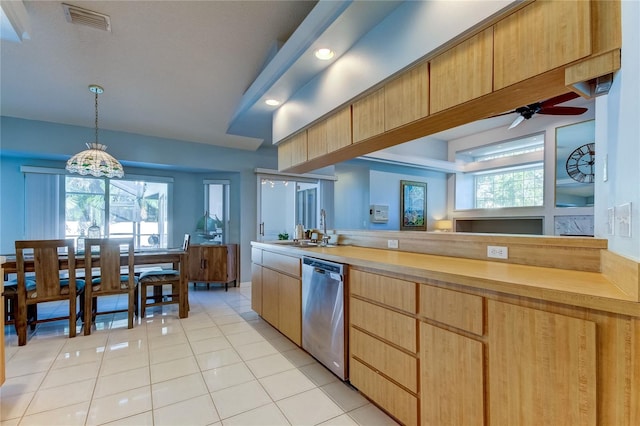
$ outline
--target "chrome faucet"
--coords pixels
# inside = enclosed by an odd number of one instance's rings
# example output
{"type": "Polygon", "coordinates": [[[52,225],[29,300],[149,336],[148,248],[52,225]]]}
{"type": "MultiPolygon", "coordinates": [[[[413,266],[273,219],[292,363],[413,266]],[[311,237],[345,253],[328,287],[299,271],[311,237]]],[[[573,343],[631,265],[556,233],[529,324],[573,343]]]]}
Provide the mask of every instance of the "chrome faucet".
{"type": "Polygon", "coordinates": [[[324,246],[328,245],[329,239],[327,232],[326,213],[325,209],[321,209],[320,216],[320,224],[323,229],[322,241],[322,245],[324,246]]]}

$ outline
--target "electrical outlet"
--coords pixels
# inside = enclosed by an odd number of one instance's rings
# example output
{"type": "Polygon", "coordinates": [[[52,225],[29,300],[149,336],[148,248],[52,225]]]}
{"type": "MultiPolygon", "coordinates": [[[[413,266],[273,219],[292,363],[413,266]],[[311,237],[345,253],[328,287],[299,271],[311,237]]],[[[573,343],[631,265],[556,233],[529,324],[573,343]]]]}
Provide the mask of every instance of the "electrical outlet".
{"type": "Polygon", "coordinates": [[[508,247],[504,246],[487,246],[487,255],[489,258],[508,259],[508,247]]]}
{"type": "Polygon", "coordinates": [[[388,248],[395,248],[397,249],[399,247],[398,242],[398,240],[388,240],[388,248]]]}

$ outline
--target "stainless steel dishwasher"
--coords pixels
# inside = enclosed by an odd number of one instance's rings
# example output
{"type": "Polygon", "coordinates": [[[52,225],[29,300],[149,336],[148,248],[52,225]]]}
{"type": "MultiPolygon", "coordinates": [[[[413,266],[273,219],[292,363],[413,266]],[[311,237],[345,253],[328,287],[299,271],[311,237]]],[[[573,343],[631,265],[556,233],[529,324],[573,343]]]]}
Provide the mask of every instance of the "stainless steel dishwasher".
{"type": "Polygon", "coordinates": [[[302,272],[302,347],[335,374],[343,380],[347,380],[347,357],[345,335],[345,279],[346,265],[326,261],[304,256],[302,272]]]}

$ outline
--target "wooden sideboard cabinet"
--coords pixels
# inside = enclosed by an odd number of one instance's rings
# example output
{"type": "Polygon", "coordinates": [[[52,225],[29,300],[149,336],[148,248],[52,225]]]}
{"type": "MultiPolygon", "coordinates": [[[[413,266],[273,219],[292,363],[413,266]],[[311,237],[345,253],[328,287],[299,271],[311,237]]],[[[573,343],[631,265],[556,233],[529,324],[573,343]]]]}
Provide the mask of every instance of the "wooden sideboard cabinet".
{"type": "Polygon", "coordinates": [[[215,245],[198,245],[194,244],[189,246],[187,256],[187,274],[189,282],[200,283],[224,283],[226,292],[229,282],[234,282],[235,286],[237,279],[237,244],[215,245]]]}

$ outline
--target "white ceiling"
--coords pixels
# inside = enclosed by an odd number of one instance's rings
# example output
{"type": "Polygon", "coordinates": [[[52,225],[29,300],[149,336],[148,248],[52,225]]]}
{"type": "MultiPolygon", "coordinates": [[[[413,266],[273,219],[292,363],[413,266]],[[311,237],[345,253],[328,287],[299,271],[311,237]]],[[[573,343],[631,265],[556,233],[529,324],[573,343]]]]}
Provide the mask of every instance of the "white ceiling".
{"type": "MultiPolygon", "coordinates": [[[[0,54],[0,112],[5,116],[89,127],[94,126],[94,95],[88,91],[88,84],[99,84],[106,90],[99,98],[99,127],[105,129],[249,150],[254,150],[263,144],[271,145],[271,118],[273,110],[263,105],[264,98],[271,90],[283,101],[327,65],[321,64],[309,53],[324,40],[333,41],[343,52],[398,5],[399,1],[360,2],[342,1],[290,1],[272,0],[250,1],[69,1],[70,4],[107,15],[111,18],[111,33],[67,22],[60,1],[23,1],[26,19],[22,24],[28,38],[18,42],[2,39],[0,54]]],[[[14,3],[2,1],[3,10],[14,3]]]]}
{"type": "MultiPolygon", "coordinates": [[[[252,1],[71,1],[67,3],[110,16],[112,32],[107,32],[67,22],[60,1],[5,2],[1,6],[25,4],[22,26],[29,38],[19,42],[2,39],[0,47],[0,113],[5,116],[90,127],[94,120],[94,95],[88,91],[88,84],[99,84],[106,90],[99,98],[100,128],[248,150],[271,144],[271,121],[273,110],[262,103],[268,95],[284,101],[330,63],[320,63],[311,55],[314,49],[328,42],[337,52],[335,60],[400,4],[399,0],[376,1],[323,0],[319,2],[270,0],[252,1]]],[[[406,158],[429,157],[428,141],[435,139],[445,141],[501,126],[507,127],[515,118],[514,114],[477,122],[386,150],[387,154],[406,158]]],[[[7,23],[2,20],[3,34],[7,23]]]]}

